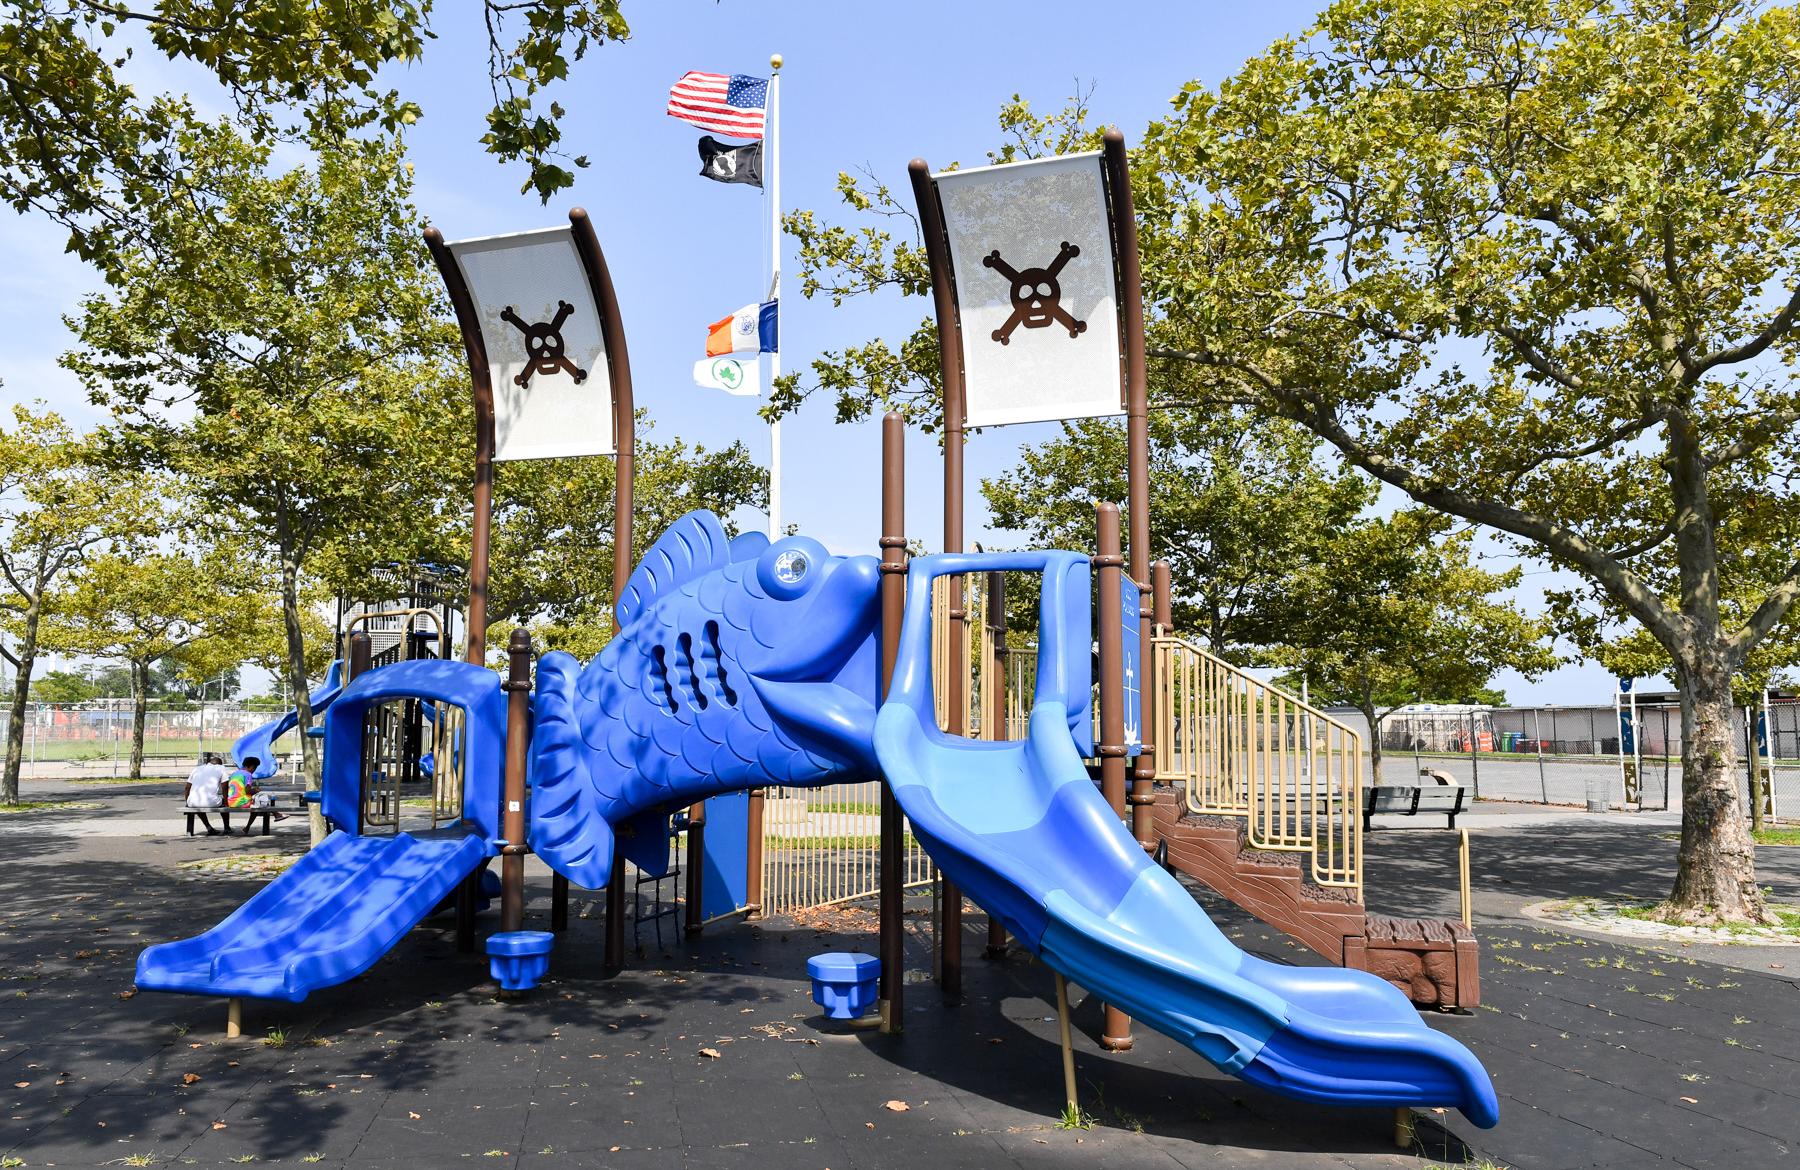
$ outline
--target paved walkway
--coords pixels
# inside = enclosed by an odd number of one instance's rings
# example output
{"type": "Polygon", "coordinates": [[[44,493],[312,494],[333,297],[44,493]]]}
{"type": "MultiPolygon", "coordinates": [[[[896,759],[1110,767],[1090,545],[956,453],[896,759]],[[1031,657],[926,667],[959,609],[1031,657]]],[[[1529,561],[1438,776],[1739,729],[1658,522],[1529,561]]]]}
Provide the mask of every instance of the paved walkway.
{"type": "MultiPolygon", "coordinates": [[[[1627,946],[1525,923],[1515,908],[1538,898],[1597,891],[1648,897],[1663,893],[1674,845],[1657,822],[1606,819],[1480,824],[1475,849],[1486,1006],[1470,1015],[1430,1018],[1483,1057],[1503,1096],[1500,1128],[1477,1132],[1453,1115],[1425,1118],[1416,1152],[1394,1152],[1382,1111],[1321,1109],[1277,1098],[1224,1075],[1150,1031],[1125,1055],[1098,1050],[1098,1006],[1077,996],[1082,1099],[1101,1124],[1083,1132],[1056,1128],[1060,1097],[1051,978],[1026,954],[982,960],[977,921],[967,937],[967,996],[949,1006],[929,983],[909,987],[907,1034],[895,1038],[827,1026],[809,1003],[803,959],[821,950],[873,946],[866,912],[715,928],[697,942],[651,949],[618,979],[599,979],[600,907],[582,899],[543,989],[521,1002],[499,1002],[481,960],[455,954],[446,924],[428,924],[364,977],[299,1004],[251,1004],[244,1041],[224,1042],[219,1002],[130,991],[132,967],[143,945],[207,928],[258,888],[256,882],[177,869],[180,860],[293,849],[299,837],[206,838],[109,836],[34,817],[38,832],[8,832],[9,865],[0,870],[0,1153],[34,1166],[116,1164],[144,1156],[181,1165],[257,1164],[698,1167],[1026,1166],[1403,1167],[1489,1162],[1520,1167],[1791,1167],[1800,1130],[1800,966],[1724,967],[1682,951],[1627,946]]],[[[1393,912],[1444,912],[1455,834],[1410,828],[1371,835],[1371,905],[1393,912]]],[[[1246,948],[1297,964],[1317,959],[1204,893],[1219,923],[1246,948]]],[[[1800,901],[1800,855],[1763,850],[1765,883],[1800,901]]],[[[90,793],[130,820],[133,802],[165,795],[90,793]]],[[[913,936],[909,962],[922,972],[930,962],[928,937],[913,936]]]]}

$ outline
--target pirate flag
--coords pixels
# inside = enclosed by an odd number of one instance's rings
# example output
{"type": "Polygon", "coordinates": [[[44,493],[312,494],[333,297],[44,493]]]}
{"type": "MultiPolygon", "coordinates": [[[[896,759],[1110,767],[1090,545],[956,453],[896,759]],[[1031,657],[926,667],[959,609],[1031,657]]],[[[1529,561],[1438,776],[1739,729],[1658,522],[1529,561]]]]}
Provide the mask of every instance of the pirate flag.
{"type": "Polygon", "coordinates": [[[762,187],[762,142],[754,142],[741,146],[729,146],[708,135],[703,135],[697,142],[702,165],[700,175],[724,183],[743,183],[762,187]]]}

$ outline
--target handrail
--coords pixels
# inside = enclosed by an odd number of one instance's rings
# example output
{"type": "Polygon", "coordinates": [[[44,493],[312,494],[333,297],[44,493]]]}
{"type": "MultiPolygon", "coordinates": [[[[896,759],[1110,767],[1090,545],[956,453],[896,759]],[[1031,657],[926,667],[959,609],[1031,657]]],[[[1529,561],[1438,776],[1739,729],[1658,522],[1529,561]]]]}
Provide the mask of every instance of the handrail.
{"type": "Polygon", "coordinates": [[[1289,693],[1176,636],[1155,638],[1159,779],[1183,783],[1190,812],[1243,818],[1253,847],[1308,854],[1312,878],[1318,885],[1362,890],[1362,738],[1357,731],[1289,693]]]}
{"type": "Polygon", "coordinates": [[[1459,887],[1461,916],[1464,927],[1472,930],[1471,857],[1471,846],[1469,830],[1465,827],[1460,829],[1459,852],[1459,887]]]}

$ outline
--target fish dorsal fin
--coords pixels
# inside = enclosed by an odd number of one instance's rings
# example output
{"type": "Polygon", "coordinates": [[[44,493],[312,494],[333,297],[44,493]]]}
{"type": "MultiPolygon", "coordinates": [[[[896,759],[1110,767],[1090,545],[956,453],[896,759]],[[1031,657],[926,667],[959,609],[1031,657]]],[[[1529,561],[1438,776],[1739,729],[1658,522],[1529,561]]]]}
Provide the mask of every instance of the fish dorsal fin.
{"type": "Polygon", "coordinates": [[[729,542],[720,519],[709,510],[696,510],[681,517],[668,528],[643,557],[628,581],[616,607],[618,626],[622,629],[637,620],[653,602],[691,580],[728,563],[729,542]]]}
{"type": "Polygon", "coordinates": [[[733,563],[756,559],[771,543],[769,537],[758,529],[742,533],[731,540],[729,550],[729,560],[733,563]]]}

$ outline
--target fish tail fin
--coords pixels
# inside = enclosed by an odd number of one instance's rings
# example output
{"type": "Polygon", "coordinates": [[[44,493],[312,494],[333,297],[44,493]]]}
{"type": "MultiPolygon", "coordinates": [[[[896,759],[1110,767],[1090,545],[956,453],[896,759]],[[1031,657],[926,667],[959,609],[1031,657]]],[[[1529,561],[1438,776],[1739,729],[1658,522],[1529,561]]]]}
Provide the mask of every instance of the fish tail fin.
{"type": "Polygon", "coordinates": [[[532,788],[529,823],[530,846],[553,869],[584,889],[604,888],[611,873],[615,833],[600,808],[600,798],[591,776],[592,751],[581,736],[576,687],[581,664],[567,653],[553,652],[539,660],[534,698],[535,722],[531,746],[532,788]]]}

